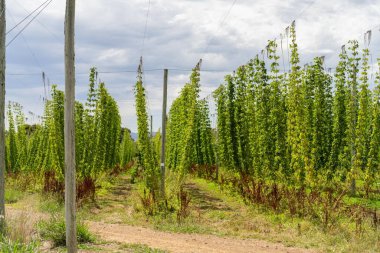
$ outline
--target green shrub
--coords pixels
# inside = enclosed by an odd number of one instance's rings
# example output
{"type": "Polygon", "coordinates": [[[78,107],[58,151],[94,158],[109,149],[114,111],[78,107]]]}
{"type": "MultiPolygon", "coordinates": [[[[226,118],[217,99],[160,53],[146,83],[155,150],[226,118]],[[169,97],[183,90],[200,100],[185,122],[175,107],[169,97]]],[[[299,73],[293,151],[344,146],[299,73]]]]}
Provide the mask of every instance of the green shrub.
{"type": "Polygon", "coordinates": [[[10,204],[18,202],[23,196],[23,193],[20,191],[19,191],[12,189],[7,189],[9,190],[5,191],[5,203],[10,204]]]}
{"type": "Polygon", "coordinates": [[[5,253],[33,253],[38,252],[38,242],[34,241],[28,242],[30,243],[15,242],[6,237],[0,237],[0,252],[5,253]]]}
{"type": "MultiPolygon", "coordinates": [[[[66,246],[66,235],[65,220],[61,217],[53,216],[47,221],[41,221],[38,225],[38,230],[41,237],[46,240],[52,241],[55,247],[62,246],[66,246]]],[[[89,243],[94,242],[95,238],[89,231],[86,225],[82,222],[77,222],[77,239],[79,244],[85,243],[89,243]]]]}

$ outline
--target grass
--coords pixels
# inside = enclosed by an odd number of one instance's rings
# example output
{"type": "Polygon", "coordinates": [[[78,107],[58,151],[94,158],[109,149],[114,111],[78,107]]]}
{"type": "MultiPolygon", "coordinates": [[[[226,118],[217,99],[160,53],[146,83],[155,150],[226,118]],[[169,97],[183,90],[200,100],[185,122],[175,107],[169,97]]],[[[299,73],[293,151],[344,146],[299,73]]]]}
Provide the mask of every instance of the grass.
{"type": "Polygon", "coordinates": [[[32,218],[24,212],[21,212],[16,215],[7,218],[6,231],[5,236],[0,236],[0,252],[11,253],[9,252],[23,253],[36,252],[38,251],[39,243],[38,239],[35,237],[33,225],[32,218]]]}
{"type": "Polygon", "coordinates": [[[163,250],[151,248],[147,245],[143,244],[124,244],[120,246],[121,251],[122,250],[126,250],[127,252],[140,253],[168,253],[168,252],[163,250]]]}
{"type": "MultiPolygon", "coordinates": [[[[247,205],[241,197],[233,191],[226,189],[221,190],[218,184],[197,178],[187,178],[184,190],[190,193],[190,216],[178,223],[176,212],[158,212],[153,216],[147,216],[141,203],[141,197],[144,187],[142,183],[130,184],[130,175],[121,175],[120,177],[111,179],[107,178],[101,181],[101,187],[97,194],[96,203],[90,202],[84,203],[77,216],[96,221],[114,224],[126,224],[145,227],[177,233],[192,233],[243,238],[252,238],[281,243],[287,246],[292,246],[316,249],[322,252],[380,252],[380,232],[372,228],[370,222],[366,220],[362,223],[363,231],[357,231],[355,222],[347,217],[337,217],[337,222],[326,230],[320,223],[319,219],[303,219],[291,216],[285,213],[278,214],[259,206],[251,204],[247,205]]],[[[31,208],[37,212],[63,215],[63,202],[54,196],[24,195],[16,190],[13,198],[18,200],[11,205],[23,208],[31,208]]],[[[56,235],[59,240],[63,240],[64,228],[64,223],[55,220],[51,225],[45,223],[45,232],[44,240],[52,240],[50,235],[56,235]]],[[[176,197],[178,186],[170,175],[167,181],[169,202],[176,209],[178,205],[176,197]]],[[[380,199],[367,200],[359,198],[347,197],[344,202],[380,208],[380,199]]],[[[129,252],[164,252],[146,248],[147,245],[122,245],[123,249],[129,252]]],[[[81,248],[93,251],[101,251],[106,242],[98,242],[87,244],[80,244],[81,248]]],[[[82,233],[86,239],[88,230],[84,227],[82,233]]]]}
{"type": "Polygon", "coordinates": [[[0,252],[5,253],[33,253],[38,252],[39,243],[36,241],[32,241],[28,243],[19,242],[17,241],[13,241],[7,237],[1,237],[0,240],[0,252]]]}
{"type": "Polygon", "coordinates": [[[20,213],[14,216],[15,217],[10,217],[7,219],[6,230],[7,237],[13,242],[26,243],[30,242],[33,239],[34,235],[34,228],[33,217],[31,217],[25,212],[20,212],[20,213]]]}
{"type": "Polygon", "coordinates": [[[64,212],[64,203],[61,199],[54,195],[50,195],[46,194],[45,196],[40,196],[38,203],[38,211],[45,212],[43,213],[56,214],[58,213],[63,214],[64,212]]]}
{"type": "Polygon", "coordinates": [[[23,198],[24,197],[24,193],[21,191],[11,188],[10,188],[5,191],[5,203],[8,204],[13,204],[17,202],[23,198]]]}
{"type": "MultiPolygon", "coordinates": [[[[280,242],[288,246],[295,246],[307,248],[315,248],[319,249],[323,252],[380,252],[380,235],[379,231],[372,228],[370,221],[362,221],[363,232],[356,233],[355,224],[347,217],[339,217],[335,224],[326,231],[319,222],[319,220],[310,220],[293,217],[283,213],[277,214],[260,206],[248,205],[244,205],[243,200],[233,192],[225,191],[221,191],[217,184],[200,179],[191,179],[197,186],[210,194],[230,206],[230,210],[223,208],[220,203],[209,210],[204,212],[205,226],[216,226],[220,229],[218,233],[243,237],[251,237],[276,242],[280,242]]],[[[203,198],[193,200],[201,204],[203,198]]]]}
{"type": "MultiPolygon", "coordinates": [[[[52,241],[54,247],[65,246],[66,244],[66,232],[65,221],[62,217],[53,215],[49,220],[45,221],[43,220],[38,223],[38,231],[41,237],[45,240],[52,241]]],[[[95,241],[95,237],[90,233],[86,225],[82,222],[77,222],[77,240],[79,244],[92,243],[95,241]]]]}
{"type": "MultiPolygon", "coordinates": [[[[283,244],[289,246],[318,249],[323,252],[380,252],[379,231],[373,230],[368,220],[363,222],[363,232],[356,233],[355,223],[347,217],[339,217],[335,224],[327,230],[320,223],[319,219],[312,220],[293,217],[285,213],[278,214],[259,206],[244,203],[243,199],[234,192],[227,189],[221,190],[218,184],[197,178],[188,178],[184,190],[189,192],[191,198],[190,205],[190,216],[180,223],[177,222],[176,212],[162,213],[158,212],[153,216],[147,216],[141,203],[140,197],[143,191],[142,183],[130,184],[128,177],[123,176],[117,180],[112,181],[112,185],[107,185],[107,190],[98,199],[97,206],[89,205],[81,211],[82,215],[88,214],[95,221],[103,221],[107,223],[119,223],[152,228],[158,230],[179,233],[213,234],[219,236],[260,239],[283,244]]],[[[171,185],[169,180],[169,185],[171,196],[171,202],[176,208],[175,193],[176,186],[171,185]]]]}

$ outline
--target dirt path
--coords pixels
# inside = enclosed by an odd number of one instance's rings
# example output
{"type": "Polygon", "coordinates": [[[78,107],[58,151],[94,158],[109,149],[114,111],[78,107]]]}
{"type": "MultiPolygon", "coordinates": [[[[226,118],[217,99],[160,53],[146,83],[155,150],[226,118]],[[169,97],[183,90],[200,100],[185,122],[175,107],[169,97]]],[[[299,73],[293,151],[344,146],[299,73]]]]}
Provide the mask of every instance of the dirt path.
{"type": "Polygon", "coordinates": [[[90,230],[104,240],[122,243],[134,243],[145,244],[153,248],[157,248],[173,252],[184,253],[203,252],[207,253],[211,252],[226,253],[246,253],[250,252],[261,253],[277,253],[282,252],[295,253],[314,252],[309,250],[303,249],[285,247],[284,245],[266,242],[265,241],[249,239],[245,240],[241,239],[222,238],[220,237],[210,235],[188,234],[183,234],[163,232],[157,231],[150,229],[117,224],[108,224],[96,222],[88,222],[90,230]]]}
{"type": "MultiPolygon", "coordinates": [[[[91,231],[105,241],[111,241],[121,243],[130,243],[145,244],[151,247],[166,250],[170,252],[187,253],[199,252],[242,253],[250,252],[261,253],[277,253],[284,252],[295,253],[312,252],[314,251],[297,248],[290,248],[278,243],[272,243],[261,240],[251,239],[239,239],[200,234],[190,234],[163,232],[148,228],[139,227],[122,224],[112,224],[101,222],[87,222],[91,231]]],[[[199,202],[199,207],[203,210],[213,209],[214,210],[227,210],[231,208],[221,200],[210,195],[206,192],[200,189],[193,183],[189,183],[184,187],[191,192],[191,196],[199,202]]],[[[125,197],[129,195],[131,190],[129,180],[122,178],[123,180],[112,188],[112,195],[125,197]]]]}
{"type": "MultiPolygon", "coordinates": [[[[86,221],[91,232],[97,236],[103,242],[109,243],[132,244],[145,244],[152,248],[160,249],[176,253],[184,253],[203,252],[208,253],[212,252],[225,253],[244,253],[248,252],[263,253],[279,253],[285,252],[292,253],[317,252],[311,250],[289,247],[279,243],[274,243],[256,239],[241,239],[202,234],[191,234],[164,232],[148,228],[127,225],[116,222],[119,218],[111,212],[118,208],[125,208],[126,200],[131,192],[131,186],[127,178],[121,178],[120,182],[113,186],[110,191],[110,195],[100,198],[99,202],[103,208],[101,212],[105,212],[105,217],[112,216],[101,220],[103,222],[91,221],[86,221]]],[[[198,201],[199,208],[203,210],[230,210],[231,208],[227,203],[205,191],[200,189],[196,184],[191,183],[186,185],[186,189],[190,192],[195,201],[198,201]]],[[[48,219],[49,215],[34,211],[31,209],[19,209],[7,207],[7,215],[17,220],[20,216],[30,223],[31,228],[39,219],[48,219]]],[[[119,249],[114,252],[121,252],[119,249]]],[[[107,252],[114,251],[109,249],[107,252]]],[[[88,250],[84,252],[92,252],[88,250]]],[[[49,250],[44,252],[51,252],[49,250]]]]}
{"type": "MultiPolygon", "coordinates": [[[[165,250],[175,253],[215,252],[222,253],[246,253],[250,252],[261,253],[278,253],[282,252],[293,253],[298,253],[315,252],[310,250],[288,247],[281,244],[267,242],[261,240],[224,238],[211,235],[195,234],[186,234],[163,232],[147,228],[118,224],[109,224],[101,222],[94,222],[87,222],[91,232],[98,236],[101,240],[108,242],[113,242],[125,244],[145,244],[153,248],[165,250]]],[[[7,208],[7,213],[13,220],[23,216],[34,217],[28,221],[32,220],[35,222],[41,219],[45,219],[49,218],[46,214],[36,213],[25,210],[21,210],[12,208],[7,208]]]]}

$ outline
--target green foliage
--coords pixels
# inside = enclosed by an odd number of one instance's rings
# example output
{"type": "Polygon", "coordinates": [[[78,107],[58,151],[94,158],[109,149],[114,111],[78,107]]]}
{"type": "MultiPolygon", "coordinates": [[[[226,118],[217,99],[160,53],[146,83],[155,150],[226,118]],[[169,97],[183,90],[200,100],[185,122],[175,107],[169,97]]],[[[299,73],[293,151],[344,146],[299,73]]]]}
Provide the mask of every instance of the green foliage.
{"type": "Polygon", "coordinates": [[[197,106],[195,122],[196,128],[195,146],[196,150],[195,149],[196,164],[201,165],[211,165],[215,164],[215,157],[213,143],[213,136],[211,126],[211,122],[209,116],[209,109],[207,101],[205,100],[197,100],[197,106]]]}
{"type": "MultiPolygon", "coordinates": [[[[7,134],[7,171],[16,174],[21,172],[30,173],[44,180],[44,191],[63,191],[64,168],[64,93],[58,89],[56,85],[52,85],[51,100],[45,100],[45,107],[42,124],[32,126],[25,124],[25,116],[20,105],[16,103],[10,103],[8,107],[8,114],[9,130],[7,134]]],[[[79,181],[90,181],[95,183],[100,174],[112,169],[120,162],[120,147],[121,119],[116,101],[109,94],[104,83],[96,84],[96,78],[97,74],[96,69],[92,68],[90,74],[89,94],[85,106],[79,102],[75,102],[76,144],[76,168],[79,181]]],[[[129,156],[135,155],[132,150],[129,156]]]]}
{"type": "Polygon", "coordinates": [[[151,140],[152,141],[154,156],[157,162],[157,165],[160,161],[161,155],[161,137],[160,129],[151,140]]]}
{"type": "Polygon", "coordinates": [[[356,151],[354,159],[353,172],[354,179],[358,177],[358,175],[365,174],[366,166],[368,162],[368,155],[370,148],[371,139],[372,111],[372,97],[370,89],[369,91],[368,70],[369,69],[368,60],[369,52],[367,48],[363,50],[362,66],[362,70],[360,80],[359,103],[359,107],[356,130],[356,138],[355,143],[356,151]]]}
{"type": "Polygon", "coordinates": [[[120,156],[119,154],[120,160],[120,166],[124,167],[131,161],[132,161],[135,156],[136,152],[136,145],[130,135],[130,131],[127,129],[125,129],[124,132],[120,148],[120,156]]]}
{"type": "Polygon", "coordinates": [[[287,133],[288,153],[290,161],[288,176],[292,185],[297,186],[304,186],[306,175],[306,171],[308,171],[310,164],[309,157],[307,153],[309,149],[309,144],[306,131],[307,128],[306,113],[305,107],[299,105],[304,105],[305,99],[304,89],[302,87],[302,73],[299,64],[299,60],[298,47],[296,42],[295,28],[293,24],[290,28],[291,45],[290,43],[291,56],[290,60],[291,66],[291,71],[289,75],[288,85],[287,108],[288,115],[287,116],[287,133]],[[294,173],[295,177],[289,177],[294,173]]]}
{"type": "Polygon", "coordinates": [[[230,162],[231,162],[230,154],[229,149],[229,125],[227,124],[228,116],[227,111],[227,107],[225,102],[227,97],[225,85],[221,85],[218,89],[214,91],[213,95],[216,103],[217,113],[218,117],[217,118],[217,141],[216,150],[218,158],[220,164],[222,164],[227,167],[232,167],[230,162]]]}
{"type": "MultiPolygon", "coordinates": [[[[40,235],[43,239],[48,240],[53,242],[55,247],[62,246],[66,246],[66,234],[65,221],[63,217],[53,216],[49,220],[45,221],[41,221],[38,225],[38,231],[40,235]]],[[[95,238],[89,231],[86,225],[81,222],[77,222],[77,237],[78,243],[82,243],[81,244],[94,242],[95,238]]]]}
{"type": "Polygon", "coordinates": [[[312,67],[311,74],[311,81],[313,85],[312,109],[311,112],[312,117],[309,125],[311,138],[309,141],[311,149],[311,170],[309,175],[311,182],[318,183],[320,176],[321,176],[326,174],[329,158],[331,153],[332,133],[332,102],[331,81],[331,77],[327,74],[324,73],[322,58],[317,57],[312,67]]]}
{"type": "Polygon", "coordinates": [[[181,91],[179,96],[173,103],[169,113],[167,129],[167,158],[166,162],[169,168],[180,172],[181,177],[187,173],[190,168],[194,168],[198,166],[212,166],[215,162],[215,153],[213,145],[213,139],[210,119],[209,118],[209,108],[206,100],[199,100],[200,84],[199,63],[190,76],[190,82],[186,84],[181,91]]]}
{"type": "Polygon", "coordinates": [[[23,192],[20,191],[15,189],[10,188],[5,191],[5,203],[10,204],[18,202],[23,196],[23,192]]]}
{"type": "Polygon", "coordinates": [[[344,159],[345,153],[345,149],[347,138],[346,136],[347,132],[347,126],[346,103],[348,94],[348,90],[346,84],[347,54],[344,48],[342,48],[342,52],[340,55],[340,60],[337,67],[335,75],[335,87],[336,87],[334,99],[332,112],[333,116],[333,126],[331,154],[330,155],[329,161],[328,180],[331,181],[336,174],[343,176],[345,170],[346,171],[344,159]]]}
{"type": "Polygon", "coordinates": [[[94,152],[95,157],[91,160],[93,161],[91,168],[91,177],[96,178],[99,174],[99,173],[115,166],[118,161],[121,126],[121,119],[116,101],[111,97],[105,87],[105,83],[100,83],[98,90],[98,99],[96,105],[96,111],[94,116],[95,124],[95,141],[96,146],[94,152]]]}
{"type": "Polygon", "coordinates": [[[8,108],[8,120],[9,124],[8,137],[8,149],[7,147],[8,153],[8,160],[7,158],[8,164],[8,171],[13,173],[17,173],[18,169],[18,163],[17,165],[18,157],[17,143],[16,136],[16,132],[13,114],[12,105],[13,104],[9,103],[8,108]]]}
{"type": "Polygon", "coordinates": [[[227,124],[229,124],[228,131],[229,129],[229,138],[227,139],[229,147],[230,159],[230,164],[237,170],[241,169],[239,157],[239,148],[237,127],[235,113],[235,107],[236,89],[235,85],[233,81],[233,76],[227,75],[225,79],[226,80],[227,102],[227,124]]]}
{"type": "Polygon", "coordinates": [[[269,78],[270,82],[270,95],[269,102],[270,106],[269,121],[269,127],[268,131],[270,137],[269,141],[271,142],[269,146],[270,150],[269,154],[270,166],[270,171],[269,180],[276,181],[282,178],[287,170],[286,155],[286,113],[285,94],[286,90],[282,81],[283,76],[279,75],[278,63],[279,57],[276,55],[277,45],[275,41],[270,41],[267,48],[268,52],[268,58],[272,61],[271,66],[271,74],[269,78]]]}
{"type": "MultiPolygon", "coordinates": [[[[313,63],[301,69],[294,23],[290,27],[290,60],[291,68],[290,73],[280,74],[278,67],[277,45],[275,41],[269,41],[267,48],[269,63],[257,56],[244,65],[239,67],[233,75],[227,75],[224,82],[214,93],[217,115],[217,145],[216,149],[220,166],[239,173],[241,181],[239,187],[243,194],[251,193],[258,201],[264,196],[260,194],[272,195],[277,202],[278,186],[291,192],[298,192],[298,200],[302,202],[302,194],[312,191],[339,189],[351,185],[351,189],[355,191],[357,179],[365,183],[360,185],[368,197],[370,193],[376,194],[376,184],[380,174],[379,163],[380,159],[379,102],[378,86],[372,94],[369,88],[368,72],[369,68],[368,59],[369,53],[368,49],[364,49],[362,63],[359,68],[358,41],[349,41],[349,54],[343,47],[334,78],[324,70],[324,57],[316,57],[313,63]],[[272,189],[263,190],[260,185],[271,185],[272,189]]],[[[380,82],[377,73],[376,84],[380,82]]],[[[181,121],[179,116],[174,120],[181,121]]],[[[172,110],[178,110],[176,105],[172,110]]]]}
{"type": "Polygon", "coordinates": [[[96,87],[96,79],[97,73],[95,68],[92,68],[90,74],[90,81],[87,101],[84,107],[77,103],[76,108],[76,117],[77,129],[76,134],[79,138],[76,140],[77,154],[77,158],[79,169],[81,179],[89,179],[96,180],[100,174],[114,167],[119,161],[119,153],[121,126],[121,119],[116,101],[111,97],[106,88],[104,83],[100,83],[96,87]]]}
{"type": "Polygon", "coordinates": [[[143,85],[142,76],[142,67],[140,64],[138,75],[138,79],[135,86],[136,113],[137,115],[138,137],[137,144],[139,161],[139,165],[143,167],[144,172],[144,176],[146,185],[151,192],[154,193],[158,190],[159,182],[159,173],[158,166],[157,162],[155,158],[153,147],[150,137],[148,120],[148,116],[146,104],[146,98],[145,89],[143,85]]]}
{"type": "MultiPolygon", "coordinates": [[[[273,147],[271,127],[270,117],[271,111],[271,87],[268,81],[269,77],[266,70],[264,61],[259,60],[257,55],[253,63],[255,70],[253,79],[255,90],[255,100],[256,104],[255,117],[255,125],[254,125],[256,136],[253,137],[256,139],[254,146],[255,147],[254,154],[254,161],[253,166],[255,169],[255,177],[263,179],[270,179],[274,177],[272,172],[274,159],[272,147],[273,147]]],[[[240,139],[244,140],[246,135],[241,135],[240,139]]],[[[240,101],[239,104],[246,104],[246,101],[240,101]]],[[[243,122],[247,122],[250,118],[245,118],[243,122]]],[[[249,127],[247,124],[245,128],[249,127]]],[[[242,116],[238,117],[242,119],[242,116]]]]}
{"type": "Polygon", "coordinates": [[[43,171],[54,171],[60,180],[63,180],[64,172],[64,93],[58,90],[56,86],[52,86],[52,100],[46,103],[46,115],[45,113],[46,120],[45,127],[47,131],[47,145],[45,158],[43,166],[43,171]]]}
{"type": "Polygon", "coordinates": [[[5,253],[33,253],[38,252],[38,243],[35,241],[29,242],[31,243],[14,242],[10,240],[10,239],[3,236],[1,236],[0,239],[0,252],[5,253]]]}
{"type": "MultiPolygon", "coordinates": [[[[368,156],[368,161],[366,169],[365,180],[364,178],[367,195],[376,182],[380,182],[380,148],[379,150],[380,144],[380,76],[379,72],[377,72],[375,81],[376,85],[373,98],[372,125],[372,135],[370,139],[370,148],[368,156]]],[[[380,67],[380,59],[378,59],[378,64],[380,67]]]]}
{"type": "Polygon", "coordinates": [[[346,170],[344,177],[348,176],[351,180],[351,184],[354,185],[355,179],[357,177],[356,172],[354,169],[354,160],[356,156],[356,132],[358,116],[359,105],[358,94],[358,73],[359,69],[358,67],[360,58],[357,57],[358,53],[357,51],[359,46],[357,41],[349,41],[349,49],[351,53],[348,59],[347,76],[347,84],[348,94],[346,102],[347,129],[346,134],[346,142],[344,162],[346,170]]]}

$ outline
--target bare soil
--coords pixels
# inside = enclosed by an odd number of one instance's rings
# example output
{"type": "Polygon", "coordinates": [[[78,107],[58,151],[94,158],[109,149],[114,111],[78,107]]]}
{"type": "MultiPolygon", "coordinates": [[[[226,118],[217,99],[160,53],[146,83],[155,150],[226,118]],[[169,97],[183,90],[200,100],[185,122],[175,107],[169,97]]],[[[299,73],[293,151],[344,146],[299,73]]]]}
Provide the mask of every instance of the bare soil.
{"type": "Polygon", "coordinates": [[[121,243],[134,243],[145,244],[151,247],[166,250],[170,252],[183,253],[188,253],[203,252],[207,253],[211,252],[226,253],[246,253],[250,252],[261,253],[279,253],[281,252],[294,253],[315,252],[307,249],[292,248],[288,247],[281,244],[271,243],[259,240],[247,239],[240,239],[224,238],[211,235],[189,234],[183,234],[163,232],[154,230],[148,228],[136,227],[127,225],[115,224],[110,224],[95,222],[89,222],[90,231],[97,235],[103,240],[121,243]]]}
{"type": "MultiPolygon", "coordinates": [[[[116,245],[131,244],[144,244],[152,248],[164,250],[169,252],[182,253],[204,252],[233,253],[253,252],[258,253],[295,253],[318,252],[314,250],[292,247],[288,247],[280,243],[270,242],[258,239],[243,239],[232,237],[227,237],[205,234],[189,234],[158,231],[152,228],[122,224],[112,211],[119,208],[126,208],[126,200],[131,193],[131,185],[126,178],[122,178],[122,180],[109,191],[112,193],[100,199],[103,208],[97,209],[98,212],[105,212],[109,214],[109,219],[101,219],[101,222],[87,220],[86,222],[90,230],[99,240],[101,245],[97,244],[98,251],[82,250],[78,252],[99,252],[99,250],[106,252],[132,252],[120,250],[122,249],[116,245]]],[[[191,183],[186,185],[186,190],[190,192],[193,200],[197,201],[200,211],[217,210],[230,211],[231,207],[220,199],[197,187],[197,185],[191,183]]],[[[7,207],[6,214],[16,220],[20,217],[27,217],[27,221],[30,227],[41,219],[49,219],[49,215],[35,210],[34,208],[23,207],[21,208],[7,207]]],[[[43,252],[55,252],[55,250],[49,248],[49,243],[43,242],[43,252]]]]}

